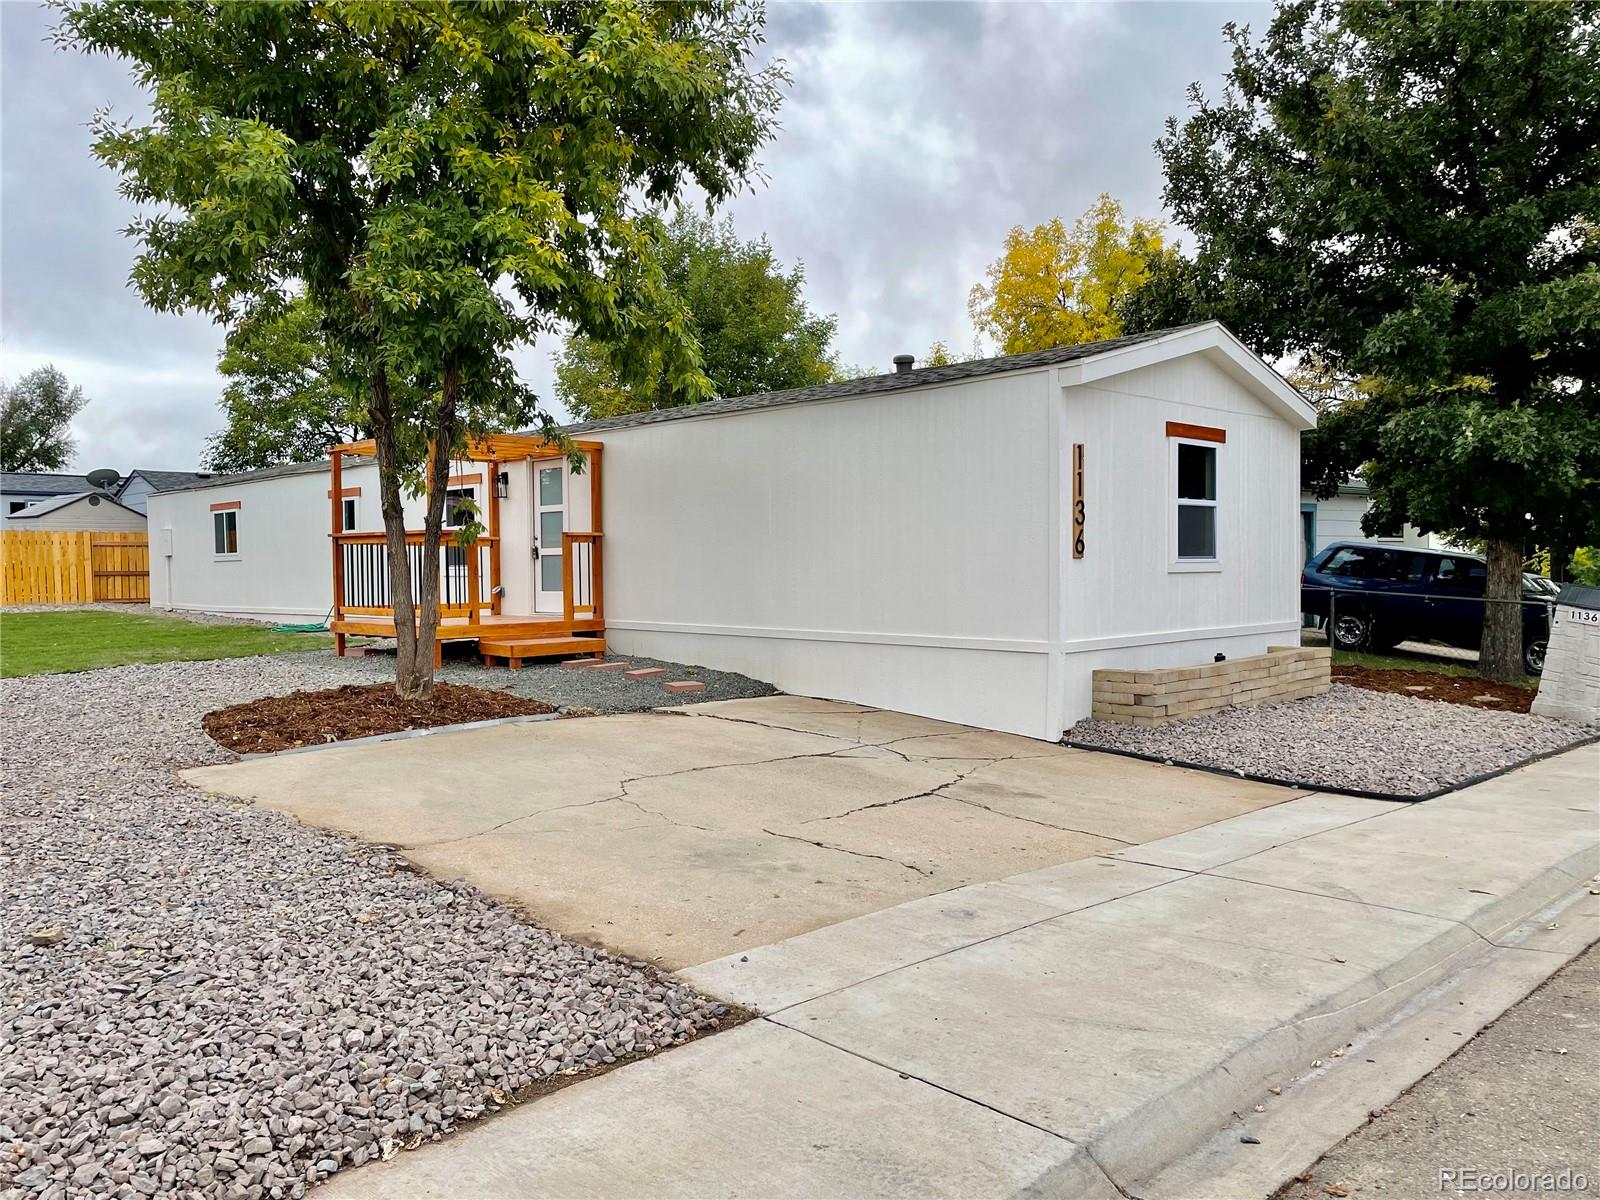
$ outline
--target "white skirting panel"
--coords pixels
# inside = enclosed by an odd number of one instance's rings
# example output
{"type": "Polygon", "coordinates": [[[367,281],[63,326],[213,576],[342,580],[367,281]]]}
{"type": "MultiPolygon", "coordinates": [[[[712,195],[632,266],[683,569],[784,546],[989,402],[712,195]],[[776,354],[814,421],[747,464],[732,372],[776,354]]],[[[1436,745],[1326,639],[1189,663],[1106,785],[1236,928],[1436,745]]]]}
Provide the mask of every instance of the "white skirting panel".
{"type": "Polygon", "coordinates": [[[982,728],[1053,740],[1060,738],[1061,728],[1050,729],[1048,677],[1049,647],[1042,643],[1032,650],[991,650],[944,646],[806,639],[797,637],[633,629],[608,624],[607,641],[609,650],[749,675],[793,694],[852,702],[982,728]]]}

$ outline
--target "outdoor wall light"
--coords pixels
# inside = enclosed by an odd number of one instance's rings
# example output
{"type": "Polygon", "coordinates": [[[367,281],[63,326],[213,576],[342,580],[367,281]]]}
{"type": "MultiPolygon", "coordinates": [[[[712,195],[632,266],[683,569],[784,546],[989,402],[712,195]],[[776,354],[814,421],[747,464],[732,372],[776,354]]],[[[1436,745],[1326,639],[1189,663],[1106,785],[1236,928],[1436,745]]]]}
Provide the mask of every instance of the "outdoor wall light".
{"type": "Polygon", "coordinates": [[[509,472],[501,471],[496,474],[495,481],[495,493],[498,498],[503,499],[507,498],[509,494],[509,472]]]}

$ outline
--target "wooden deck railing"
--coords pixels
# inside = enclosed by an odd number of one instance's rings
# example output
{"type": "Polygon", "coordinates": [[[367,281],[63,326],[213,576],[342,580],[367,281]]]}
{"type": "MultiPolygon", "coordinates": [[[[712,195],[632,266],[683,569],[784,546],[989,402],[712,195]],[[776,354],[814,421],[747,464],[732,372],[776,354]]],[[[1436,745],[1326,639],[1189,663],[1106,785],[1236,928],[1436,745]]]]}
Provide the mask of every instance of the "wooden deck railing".
{"type": "Polygon", "coordinates": [[[577,618],[599,620],[603,618],[603,573],[602,534],[598,532],[579,532],[565,531],[563,535],[563,579],[564,617],[569,624],[577,618]]]}
{"type": "MultiPolygon", "coordinates": [[[[332,535],[339,551],[335,564],[335,615],[392,615],[393,608],[389,582],[386,535],[381,532],[353,532],[332,535]]],[[[494,610],[494,537],[483,536],[466,545],[459,544],[448,529],[441,540],[438,596],[440,616],[474,616],[494,610]]],[[[420,582],[423,559],[424,533],[419,530],[405,533],[413,584],[413,603],[421,604],[420,582]]]]}

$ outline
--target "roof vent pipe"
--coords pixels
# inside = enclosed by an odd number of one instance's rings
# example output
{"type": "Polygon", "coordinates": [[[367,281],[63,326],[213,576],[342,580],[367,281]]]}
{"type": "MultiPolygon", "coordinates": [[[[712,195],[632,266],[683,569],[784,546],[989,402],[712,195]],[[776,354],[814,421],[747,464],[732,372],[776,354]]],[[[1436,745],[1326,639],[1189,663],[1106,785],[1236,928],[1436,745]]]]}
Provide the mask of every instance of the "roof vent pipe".
{"type": "Polygon", "coordinates": [[[896,374],[906,374],[911,372],[915,361],[914,356],[907,354],[901,354],[894,356],[893,361],[896,374]]]}

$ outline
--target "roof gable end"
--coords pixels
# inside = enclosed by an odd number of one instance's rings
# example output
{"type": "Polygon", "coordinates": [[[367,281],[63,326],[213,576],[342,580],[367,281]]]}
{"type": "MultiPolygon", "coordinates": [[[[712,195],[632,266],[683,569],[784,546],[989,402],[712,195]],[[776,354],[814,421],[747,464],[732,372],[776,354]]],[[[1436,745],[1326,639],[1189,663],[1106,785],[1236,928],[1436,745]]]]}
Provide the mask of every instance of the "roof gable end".
{"type": "Polygon", "coordinates": [[[1265,404],[1275,414],[1303,432],[1316,426],[1317,412],[1298,390],[1243,344],[1218,321],[1171,331],[1133,345],[1113,346],[1057,368],[1057,381],[1063,387],[1087,384],[1196,353],[1202,354],[1265,404]]]}

